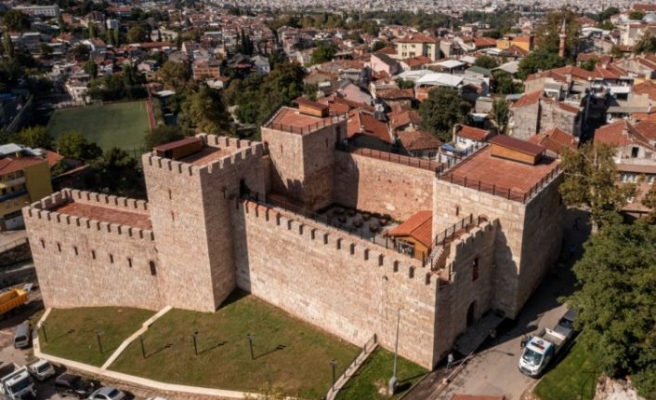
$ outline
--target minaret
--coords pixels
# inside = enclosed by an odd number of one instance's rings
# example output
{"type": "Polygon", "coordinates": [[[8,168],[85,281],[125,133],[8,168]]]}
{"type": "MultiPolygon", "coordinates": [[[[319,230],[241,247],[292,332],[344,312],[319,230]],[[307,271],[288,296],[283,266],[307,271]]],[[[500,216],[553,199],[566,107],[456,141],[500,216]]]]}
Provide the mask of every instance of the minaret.
{"type": "Polygon", "coordinates": [[[564,18],[563,21],[560,32],[559,36],[560,40],[559,45],[559,57],[564,58],[565,54],[566,39],[567,35],[566,30],[566,21],[564,18]]]}

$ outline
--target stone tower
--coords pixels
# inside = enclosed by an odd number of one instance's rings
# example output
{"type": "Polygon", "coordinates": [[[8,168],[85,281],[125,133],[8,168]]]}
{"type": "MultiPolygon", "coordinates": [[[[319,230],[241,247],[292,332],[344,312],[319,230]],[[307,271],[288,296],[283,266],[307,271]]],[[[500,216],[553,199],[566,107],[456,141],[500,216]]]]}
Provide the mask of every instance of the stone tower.
{"type": "Polygon", "coordinates": [[[565,56],[566,41],[567,35],[566,25],[566,21],[564,18],[563,20],[559,35],[559,57],[564,58],[565,56]]]}
{"type": "Polygon", "coordinates": [[[166,293],[167,303],[174,307],[203,311],[215,311],[235,287],[235,270],[233,256],[233,234],[230,214],[239,195],[264,198],[265,192],[262,161],[263,145],[210,135],[190,138],[157,147],[154,152],[143,155],[143,163],[148,193],[153,231],[156,238],[158,256],[162,265],[162,288],[166,293]]]}

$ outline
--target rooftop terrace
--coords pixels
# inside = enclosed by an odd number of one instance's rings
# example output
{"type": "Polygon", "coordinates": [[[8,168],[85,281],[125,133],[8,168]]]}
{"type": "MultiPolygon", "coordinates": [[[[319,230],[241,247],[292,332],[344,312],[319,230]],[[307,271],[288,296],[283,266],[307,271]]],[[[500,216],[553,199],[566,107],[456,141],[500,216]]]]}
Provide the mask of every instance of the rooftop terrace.
{"type": "Polygon", "coordinates": [[[215,147],[203,147],[200,151],[185,157],[178,159],[178,161],[196,166],[201,166],[209,164],[222,158],[230,155],[234,153],[234,149],[215,147]]]}
{"type": "Polygon", "coordinates": [[[142,229],[152,230],[152,225],[148,211],[140,212],[132,212],[104,206],[73,201],[57,206],[51,210],[61,214],[79,217],[116,224],[129,226],[142,229]]]}
{"type": "Polygon", "coordinates": [[[535,166],[492,156],[490,147],[486,147],[443,172],[439,177],[440,179],[519,202],[527,202],[546,183],[558,175],[560,162],[555,159],[543,156],[535,166]]]}
{"type": "Polygon", "coordinates": [[[287,107],[282,107],[263,127],[302,135],[310,133],[345,119],[345,115],[335,116],[331,116],[323,118],[303,113],[298,109],[287,107]]]}

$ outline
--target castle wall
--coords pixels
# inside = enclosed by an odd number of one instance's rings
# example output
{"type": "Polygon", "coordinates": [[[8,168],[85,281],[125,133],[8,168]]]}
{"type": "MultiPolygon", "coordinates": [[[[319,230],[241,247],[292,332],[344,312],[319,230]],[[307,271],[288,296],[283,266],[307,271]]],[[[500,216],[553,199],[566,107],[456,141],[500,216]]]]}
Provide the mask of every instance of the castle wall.
{"type": "Polygon", "coordinates": [[[249,189],[264,196],[264,179],[261,160],[263,149],[261,144],[253,145],[249,142],[211,136],[203,137],[209,146],[230,149],[233,153],[201,168],[196,166],[147,154],[143,156],[143,161],[153,226],[157,239],[157,247],[164,269],[161,288],[166,294],[168,303],[174,307],[200,311],[214,311],[235,287],[235,280],[232,256],[232,237],[228,207],[229,199],[239,195],[241,178],[249,189]]]}
{"type": "MultiPolygon", "coordinates": [[[[67,195],[77,199],[79,195],[85,196],[86,192],[66,191],[55,194],[23,210],[30,245],[45,307],[64,308],[98,306],[136,307],[156,310],[166,304],[158,288],[161,269],[152,231],[51,212],[46,210],[67,200],[67,195]],[[151,270],[151,261],[155,269],[151,270]]],[[[128,199],[130,205],[146,203],[128,199]]],[[[100,195],[103,202],[108,197],[100,195]]]]}
{"type": "Polygon", "coordinates": [[[495,282],[495,294],[494,307],[502,311],[510,318],[514,318],[519,311],[516,301],[519,289],[519,267],[521,263],[523,231],[524,227],[525,211],[524,205],[520,203],[438,179],[436,178],[434,192],[434,206],[433,233],[438,234],[470,214],[476,217],[484,215],[490,220],[499,219],[499,226],[495,244],[495,258],[497,265],[497,272],[495,282]]]}
{"type": "Polygon", "coordinates": [[[436,361],[434,355],[434,333],[437,278],[427,274],[417,261],[329,227],[317,225],[311,221],[278,209],[272,209],[252,203],[234,203],[233,224],[235,231],[235,257],[237,268],[237,286],[288,312],[352,343],[361,346],[376,332],[380,345],[393,350],[396,336],[397,315],[400,309],[399,354],[427,368],[432,368],[436,361]]]}
{"type": "Polygon", "coordinates": [[[343,205],[368,211],[390,214],[394,219],[405,220],[419,211],[433,209],[433,181],[436,173],[427,170],[346,152],[336,151],[335,181],[334,201],[343,205]]]}
{"type": "Polygon", "coordinates": [[[449,255],[446,260],[445,270],[442,275],[450,277],[448,284],[441,287],[438,302],[436,322],[436,356],[441,359],[445,354],[439,352],[452,347],[458,335],[468,329],[468,322],[475,322],[487,311],[493,308],[496,270],[495,269],[495,244],[498,231],[498,221],[494,220],[480,225],[450,244],[449,255]],[[473,304],[472,320],[468,321],[469,308],[473,304]],[[474,281],[474,268],[477,268],[477,277],[474,281]]]}

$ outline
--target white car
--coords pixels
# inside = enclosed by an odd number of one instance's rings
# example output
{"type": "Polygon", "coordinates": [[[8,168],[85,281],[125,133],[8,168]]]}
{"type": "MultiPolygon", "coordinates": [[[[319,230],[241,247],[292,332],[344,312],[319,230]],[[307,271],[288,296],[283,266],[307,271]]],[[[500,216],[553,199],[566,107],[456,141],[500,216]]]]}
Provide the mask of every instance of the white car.
{"type": "Polygon", "coordinates": [[[102,387],[94,392],[90,395],[89,400],[123,400],[126,396],[124,392],[116,388],[112,387],[102,387]]]}
{"type": "Polygon", "coordinates": [[[28,372],[38,381],[43,381],[47,379],[55,374],[55,370],[52,364],[46,360],[40,359],[27,365],[28,372]]]}

